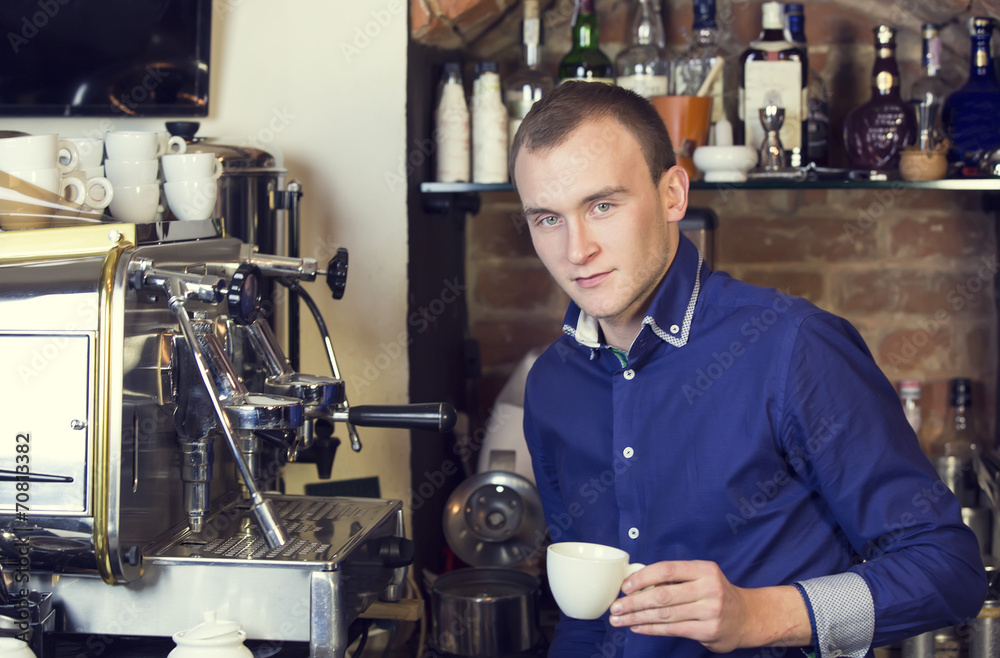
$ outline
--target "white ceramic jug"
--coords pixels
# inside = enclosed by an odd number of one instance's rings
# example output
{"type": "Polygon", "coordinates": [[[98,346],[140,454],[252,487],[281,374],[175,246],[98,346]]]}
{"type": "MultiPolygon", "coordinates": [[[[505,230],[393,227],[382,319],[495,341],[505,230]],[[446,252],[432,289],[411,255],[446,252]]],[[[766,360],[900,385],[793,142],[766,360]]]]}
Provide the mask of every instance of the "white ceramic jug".
{"type": "Polygon", "coordinates": [[[15,638],[7,637],[2,637],[0,640],[0,655],[4,658],[36,658],[34,652],[30,649],[28,644],[15,638]]]}
{"type": "Polygon", "coordinates": [[[217,620],[215,610],[204,613],[204,622],[189,630],[176,633],[171,637],[177,646],[168,654],[168,658],[253,658],[253,654],[244,644],[246,633],[239,624],[233,621],[217,620]]]}

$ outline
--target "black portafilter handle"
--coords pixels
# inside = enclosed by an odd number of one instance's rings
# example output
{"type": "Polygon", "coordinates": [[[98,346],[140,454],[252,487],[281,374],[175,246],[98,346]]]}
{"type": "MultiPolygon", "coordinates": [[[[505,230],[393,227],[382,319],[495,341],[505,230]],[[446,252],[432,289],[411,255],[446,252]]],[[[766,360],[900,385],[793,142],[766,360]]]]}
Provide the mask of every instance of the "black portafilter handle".
{"type": "Polygon", "coordinates": [[[446,403],[423,403],[406,405],[363,405],[350,407],[346,415],[346,419],[337,417],[344,412],[335,412],[334,420],[347,420],[357,426],[412,429],[446,432],[454,427],[457,417],[454,407],[446,403]]]}

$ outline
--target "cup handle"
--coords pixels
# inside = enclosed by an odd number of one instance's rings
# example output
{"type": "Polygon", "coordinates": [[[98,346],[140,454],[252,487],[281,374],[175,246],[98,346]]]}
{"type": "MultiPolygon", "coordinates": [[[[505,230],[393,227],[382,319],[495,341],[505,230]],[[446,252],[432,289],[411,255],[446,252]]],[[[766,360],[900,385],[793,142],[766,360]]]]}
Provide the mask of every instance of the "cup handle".
{"type": "Polygon", "coordinates": [[[84,182],[78,178],[71,176],[61,178],[61,196],[67,201],[81,206],[85,204],[86,200],[86,188],[84,182]]]}
{"type": "Polygon", "coordinates": [[[643,568],[647,565],[640,563],[632,563],[627,565],[626,572],[626,578],[632,575],[643,568]]]}
{"type": "Polygon", "coordinates": [[[168,154],[182,154],[186,152],[186,142],[182,136],[174,135],[167,141],[166,152],[168,154]]]}
{"type": "Polygon", "coordinates": [[[86,205],[94,209],[102,209],[107,207],[111,202],[113,198],[113,186],[107,178],[103,177],[95,177],[87,180],[85,201],[86,205]],[[104,192],[102,198],[96,198],[94,193],[98,187],[104,192]]]}
{"type": "Polygon", "coordinates": [[[224,171],[224,166],[221,158],[216,158],[215,163],[215,169],[211,177],[217,180],[223,175],[224,171]]]}
{"type": "Polygon", "coordinates": [[[57,165],[60,170],[61,174],[65,174],[75,170],[79,163],[79,153],[75,144],[67,140],[59,140],[58,145],[57,165]],[[66,161],[64,164],[64,158],[66,161]]]}

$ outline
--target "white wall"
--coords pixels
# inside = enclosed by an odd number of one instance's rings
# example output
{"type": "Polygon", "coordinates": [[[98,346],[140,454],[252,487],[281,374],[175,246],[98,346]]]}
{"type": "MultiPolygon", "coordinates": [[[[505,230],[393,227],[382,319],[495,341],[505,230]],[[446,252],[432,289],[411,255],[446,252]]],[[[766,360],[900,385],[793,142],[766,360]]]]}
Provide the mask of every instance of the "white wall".
{"type": "MultiPolygon", "coordinates": [[[[405,184],[396,175],[405,154],[406,49],[408,28],[407,3],[403,0],[214,0],[210,116],[202,122],[199,136],[253,138],[282,150],[289,178],[302,182],[303,254],[324,262],[342,245],[350,250],[350,268],[345,298],[333,302],[324,283],[311,284],[309,290],[323,310],[352,405],[407,403],[408,364],[405,345],[407,282],[407,217],[405,184]]],[[[335,462],[334,479],[379,475],[383,497],[404,499],[409,488],[409,431],[359,428],[364,448],[360,454],[351,451],[344,426],[338,426],[337,435],[343,441],[335,462]]],[[[0,120],[0,130],[87,136],[110,123],[117,129],[163,129],[163,121],[127,118],[95,119],[33,119],[7,118],[0,120]]],[[[330,372],[311,315],[302,308],[302,370],[328,376],[330,372]]],[[[286,468],[291,493],[300,493],[304,479],[316,480],[314,465],[296,465],[286,468]]]]}

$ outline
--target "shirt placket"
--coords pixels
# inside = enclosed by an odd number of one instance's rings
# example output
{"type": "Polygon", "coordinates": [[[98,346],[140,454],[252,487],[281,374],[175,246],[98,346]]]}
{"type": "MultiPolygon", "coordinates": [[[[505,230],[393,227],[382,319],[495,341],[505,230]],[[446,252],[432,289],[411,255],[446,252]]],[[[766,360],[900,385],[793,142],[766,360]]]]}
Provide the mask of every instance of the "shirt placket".
{"type": "Polygon", "coordinates": [[[620,547],[633,555],[637,554],[638,542],[642,532],[642,511],[639,505],[639,491],[634,466],[641,457],[637,448],[632,408],[635,397],[636,386],[642,385],[639,371],[626,364],[612,375],[613,407],[613,453],[611,464],[620,464],[624,466],[615,470],[615,491],[619,514],[619,535],[620,547]]]}

